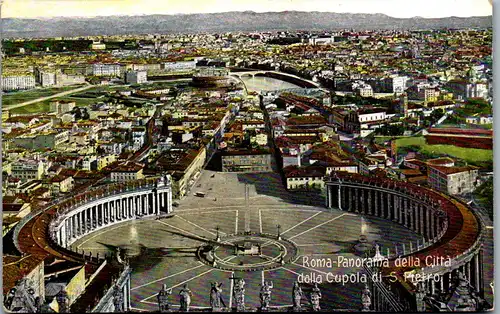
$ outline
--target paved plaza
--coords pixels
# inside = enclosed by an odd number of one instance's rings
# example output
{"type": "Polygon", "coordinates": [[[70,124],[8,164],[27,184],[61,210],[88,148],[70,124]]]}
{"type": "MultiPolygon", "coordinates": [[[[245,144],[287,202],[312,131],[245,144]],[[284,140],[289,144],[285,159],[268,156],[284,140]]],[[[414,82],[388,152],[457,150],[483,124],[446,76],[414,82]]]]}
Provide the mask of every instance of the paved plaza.
{"type": "MultiPolygon", "coordinates": [[[[362,268],[321,265],[312,266],[311,259],[325,260],[329,258],[336,261],[338,256],[349,258],[358,258],[352,249],[361,234],[362,225],[369,242],[375,242],[380,245],[384,254],[388,248],[393,252],[395,244],[415,242],[419,236],[403,227],[377,218],[365,218],[363,223],[361,216],[337,210],[328,210],[321,206],[322,198],[308,199],[302,195],[286,192],[276,174],[261,174],[245,175],[204,171],[187,196],[174,210],[175,216],[158,220],[136,220],[116,225],[89,235],[75,243],[78,249],[103,254],[114,250],[119,247],[128,253],[133,271],[131,278],[132,307],[138,311],[153,311],[158,310],[156,296],[164,283],[173,290],[170,300],[175,306],[179,304],[179,290],[186,283],[193,292],[192,308],[209,308],[210,282],[223,282],[223,297],[226,304],[235,306],[230,294],[233,278],[244,278],[246,282],[245,304],[251,308],[258,308],[260,286],[263,281],[273,281],[271,307],[283,307],[292,305],[292,284],[301,274],[304,280],[321,277],[324,282],[319,285],[323,295],[321,303],[323,309],[354,309],[361,308],[362,283],[326,283],[326,275],[353,274],[360,272],[362,268]],[[284,242],[256,238],[254,242],[262,246],[262,256],[235,256],[230,250],[218,248],[213,251],[218,262],[226,266],[220,268],[200,260],[197,254],[198,249],[216,239],[218,233],[221,242],[236,243],[242,233],[249,230],[253,235],[265,234],[272,239],[278,232],[278,224],[280,235],[284,242]],[[284,251],[292,258],[283,263],[276,264],[256,270],[238,269],[243,264],[267,265],[284,251]],[[245,200],[245,182],[249,187],[249,199],[245,200]],[[205,192],[205,197],[195,197],[194,192],[205,192]]],[[[305,295],[302,302],[307,305],[311,285],[303,283],[305,295]]]]}

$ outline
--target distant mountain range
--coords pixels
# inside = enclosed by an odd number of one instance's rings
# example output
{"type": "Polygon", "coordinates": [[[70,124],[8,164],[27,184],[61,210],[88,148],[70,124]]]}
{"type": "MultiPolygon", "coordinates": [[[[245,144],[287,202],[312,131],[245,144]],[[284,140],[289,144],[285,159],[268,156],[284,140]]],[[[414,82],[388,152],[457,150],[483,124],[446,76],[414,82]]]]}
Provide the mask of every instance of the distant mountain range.
{"type": "Polygon", "coordinates": [[[162,33],[184,33],[246,31],[305,30],[326,30],[349,29],[364,30],[387,29],[429,29],[452,28],[483,28],[492,27],[492,16],[463,18],[459,17],[435,18],[395,18],[382,14],[361,14],[318,12],[307,12],[291,11],[258,13],[246,11],[244,12],[233,12],[201,14],[153,15],[129,16],[83,17],[64,17],[29,19],[7,18],[2,19],[4,38],[20,37],[35,38],[67,36],[106,35],[129,34],[162,33]]]}

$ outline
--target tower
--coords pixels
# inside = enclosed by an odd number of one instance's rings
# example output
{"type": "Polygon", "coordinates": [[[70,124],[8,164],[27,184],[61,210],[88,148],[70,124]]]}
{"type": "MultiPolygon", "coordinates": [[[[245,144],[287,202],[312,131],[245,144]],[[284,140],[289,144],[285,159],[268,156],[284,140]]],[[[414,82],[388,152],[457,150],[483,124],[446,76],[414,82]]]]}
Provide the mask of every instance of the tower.
{"type": "Polygon", "coordinates": [[[333,106],[334,102],[334,97],[336,94],[336,83],[337,85],[336,76],[336,61],[334,60],[331,64],[331,69],[333,76],[332,83],[330,87],[330,106],[333,106]]]}
{"type": "Polygon", "coordinates": [[[154,39],[154,49],[155,53],[160,54],[161,52],[161,42],[159,36],[155,36],[154,39]]]}
{"type": "Polygon", "coordinates": [[[399,112],[405,116],[403,117],[407,117],[408,113],[408,97],[407,93],[404,93],[399,96],[399,112]]]}

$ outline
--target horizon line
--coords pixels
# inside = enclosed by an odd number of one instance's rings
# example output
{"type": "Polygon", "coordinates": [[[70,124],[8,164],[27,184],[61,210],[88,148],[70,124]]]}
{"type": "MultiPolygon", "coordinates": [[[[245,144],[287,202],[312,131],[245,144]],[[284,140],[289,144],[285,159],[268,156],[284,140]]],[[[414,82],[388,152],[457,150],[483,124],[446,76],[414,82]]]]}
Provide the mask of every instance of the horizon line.
{"type": "Polygon", "coordinates": [[[25,20],[40,19],[65,18],[89,18],[112,17],[128,17],[151,16],[166,16],[189,15],[206,15],[211,14],[234,13],[253,13],[257,14],[276,13],[286,13],[290,12],[301,13],[328,13],[341,14],[364,15],[381,15],[397,19],[411,19],[415,18],[426,19],[458,18],[492,17],[493,14],[485,15],[481,15],[461,16],[455,15],[435,17],[414,16],[410,17],[397,17],[378,12],[374,13],[346,12],[322,11],[287,10],[279,11],[264,11],[260,12],[249,10],[245,10],[241,11],[228,11],[188,13],[165,13],[143,14],[127,14],[93,15],[55,16],[22,17],[0,17],[0,19],[27,19],[25,20]]]}

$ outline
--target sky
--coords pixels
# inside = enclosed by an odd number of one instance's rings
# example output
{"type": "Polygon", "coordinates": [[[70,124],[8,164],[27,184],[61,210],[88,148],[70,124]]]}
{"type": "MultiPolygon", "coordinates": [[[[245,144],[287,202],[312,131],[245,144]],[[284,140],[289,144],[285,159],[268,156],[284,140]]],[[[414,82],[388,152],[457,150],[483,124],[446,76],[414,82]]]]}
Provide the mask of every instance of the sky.
{"type": "Polygon", "coordinates": [[[358,0],[3,0],[2,17],[32,18],[37,17],[72,16],[83,16],[87,17],[96,16],[125,15],[209,13],[235,11],[250,11],[261,12],[293,10],[298,11],[315,11],[345,13],[381,13],[395,17],[404,18],[418,16],[431,18],[436,17],[458,16],[462,17],[473,16],[484,16],[492,14],[491,0],[358,0]]]}

